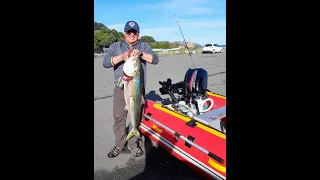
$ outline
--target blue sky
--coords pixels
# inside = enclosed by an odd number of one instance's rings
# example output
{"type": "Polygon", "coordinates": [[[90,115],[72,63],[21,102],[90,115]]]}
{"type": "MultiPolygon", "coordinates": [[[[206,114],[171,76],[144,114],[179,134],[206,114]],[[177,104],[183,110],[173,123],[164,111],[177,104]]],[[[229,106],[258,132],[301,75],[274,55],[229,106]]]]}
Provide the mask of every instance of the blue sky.
{"type": "Polygon", "coordinates": [[[174,17],[176,15],[186,41],[194,42],[203,45],[207,43],[212,43],[226,45],[226,0],[141,0],[136,0],[132,1],[122,0],[94,0],[94,21],[102,23],[108,27],[108,28],[123,32],[124,25],[127,21],[132,20],[136,21],[140,27],[140,36],[147,35],[152,36],[157,41],[183,41],[183,38],[174,17]]]}

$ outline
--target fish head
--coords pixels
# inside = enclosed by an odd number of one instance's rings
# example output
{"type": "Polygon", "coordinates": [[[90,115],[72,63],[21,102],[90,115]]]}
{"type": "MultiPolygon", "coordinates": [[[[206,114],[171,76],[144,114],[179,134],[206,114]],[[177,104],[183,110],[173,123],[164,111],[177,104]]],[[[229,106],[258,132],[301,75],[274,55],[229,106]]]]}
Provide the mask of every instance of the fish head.
{"type": "Polygon", "coordinates": [[[140,75],[140,65],[141,67],[139,55],[136,56],[130,56],[125,62],[123,68],[124,75],[127,77],[132,78],[137,76],[140,75]]]}

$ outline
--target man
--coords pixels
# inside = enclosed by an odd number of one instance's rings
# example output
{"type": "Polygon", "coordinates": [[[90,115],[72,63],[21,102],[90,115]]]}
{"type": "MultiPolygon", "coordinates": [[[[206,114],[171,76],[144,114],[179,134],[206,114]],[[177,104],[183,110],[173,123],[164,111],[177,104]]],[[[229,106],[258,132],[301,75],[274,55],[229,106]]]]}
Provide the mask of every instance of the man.
{"type": "MultiPolygon", "coordinates": [[[[115,136],[115,145],[108,154],[108,157],[111,158],[116,157],[121,151],[125,149],[126,139],[125,141],[127,135],[126,130],[126,123],[127,111],[123,109],[125,108],[125,103],[122,76],[123,78],[123,67],[124,63],[128,58],[130,52],[133,55],[140,55],[142,70],[142,77],[143,88],[146,84],[146,67],[147,63],[153,64],[157,64],[159,60],[158,56],[154,53],[150,46],[146,42],[142,42],[138,39],[140,31],[139,26],[135,21],[129,21],[125,24],[124,31],[124,39],[119,42],[112,43],[107,51],[107,55],[104,57],[103,66],[106,68],[114,67],[114,92],[113,111],[114,123],[113,127],[115,136]]],[[[138,138],[134,136],[128,140],[128,148],[135,157],[142,156],[143,152],[139,146],[138,138]]],[[[130,123],[129,129],[131,129],[131,125],[130,123]]],[[[142,94],[145,94],[144,90],[142,94]]]]}

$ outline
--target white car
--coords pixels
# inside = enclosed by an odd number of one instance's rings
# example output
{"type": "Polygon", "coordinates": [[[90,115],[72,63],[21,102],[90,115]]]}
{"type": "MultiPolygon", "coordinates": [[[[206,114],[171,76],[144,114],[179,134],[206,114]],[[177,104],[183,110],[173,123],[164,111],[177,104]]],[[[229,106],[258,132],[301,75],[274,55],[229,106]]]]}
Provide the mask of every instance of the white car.
{"type": "Polygon", "coordinates": [[[223,49],[223,48],[216,44],[205,44],[205,46],[204,46],[202,51],[203,53],[208,52],[215,53],[217,52],[222,53],[223,49]]]}

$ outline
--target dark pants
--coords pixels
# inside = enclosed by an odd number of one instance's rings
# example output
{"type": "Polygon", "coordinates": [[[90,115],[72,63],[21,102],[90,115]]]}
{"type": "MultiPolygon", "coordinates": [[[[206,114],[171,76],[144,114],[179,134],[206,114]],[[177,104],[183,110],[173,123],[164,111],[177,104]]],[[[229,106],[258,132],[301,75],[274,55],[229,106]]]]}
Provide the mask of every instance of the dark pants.
{"type": "MultiPolygon", "coordinates": [[[[113,127],[115,136],[115,143],[117,147],[121,148],[125,146],[127,134],[126,131],[126,124],[127,112],[128,111],[124,110],[126,102],[125,103],[124,94],[124,90],[116,86],[115,85],[114,91],[113,110],[114,123],[113,127]]],[[[128,140],[128,146],[132,148],[138,147],[138,137],[134,136],[128,140]]],[[[129,125],[129,132],[132,128],[132,126],[130,122],[129,125]]],[[[145,91],[143,87],[143,93],[142,91],[143,96],[145,95],[145,91]]]]}

